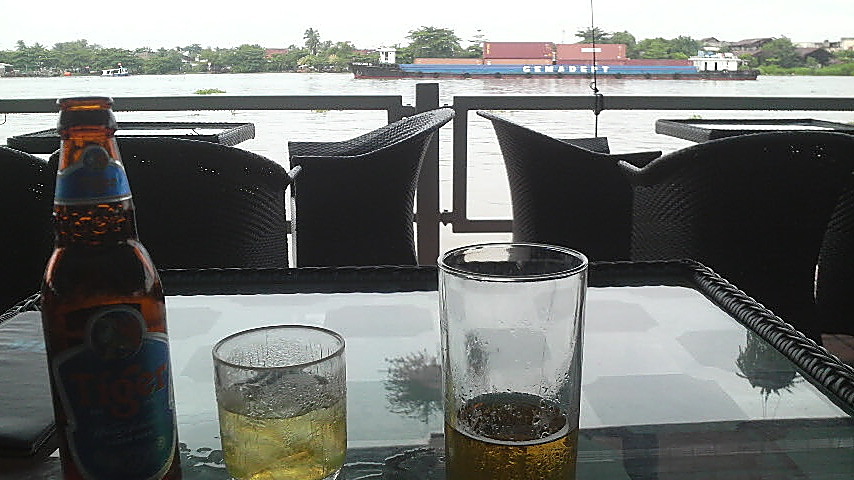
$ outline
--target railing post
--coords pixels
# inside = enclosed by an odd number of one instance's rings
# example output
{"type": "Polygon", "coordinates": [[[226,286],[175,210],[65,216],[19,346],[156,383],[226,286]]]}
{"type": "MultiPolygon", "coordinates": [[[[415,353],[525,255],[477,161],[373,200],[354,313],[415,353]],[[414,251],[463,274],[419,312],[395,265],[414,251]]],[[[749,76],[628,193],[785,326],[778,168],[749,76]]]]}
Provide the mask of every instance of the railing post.
{"type": "MultiPolygon", "coordinates": [[[[417,242],[418,264],[423,265],[436,265],[439,253],[439,152],[439,135],[437,131],[427,149],[421,169],[417,188],[416,207],[417,242]]],[[[416,97],[415,106],[416,112],[423,112],[439,107],[439,83],[418,83],[416,87],[416,97]]]]}

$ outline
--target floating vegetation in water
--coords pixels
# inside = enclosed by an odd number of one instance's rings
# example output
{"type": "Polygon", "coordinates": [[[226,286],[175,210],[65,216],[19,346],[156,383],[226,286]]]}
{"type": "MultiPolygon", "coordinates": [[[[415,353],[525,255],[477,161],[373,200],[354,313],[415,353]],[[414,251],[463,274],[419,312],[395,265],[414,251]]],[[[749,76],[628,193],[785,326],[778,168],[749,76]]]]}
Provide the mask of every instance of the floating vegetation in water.
{"type": "Polygon", "coordinates": [[[227,93],[224,91],[219,89],[213,88],[209,89],[200,89],[195,91],[195,94],[202,95],[218,94],[223,93],[227,93]]]}

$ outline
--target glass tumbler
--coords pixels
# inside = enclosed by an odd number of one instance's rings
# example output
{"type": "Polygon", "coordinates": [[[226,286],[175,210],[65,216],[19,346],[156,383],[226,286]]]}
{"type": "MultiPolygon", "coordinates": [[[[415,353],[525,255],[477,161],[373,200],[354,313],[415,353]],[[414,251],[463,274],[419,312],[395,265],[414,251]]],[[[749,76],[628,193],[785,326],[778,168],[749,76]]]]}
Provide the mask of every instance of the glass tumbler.
{"type": "Polygon", "coordinates": [[[484,480],[521,479],[531,480],[574,479],[577,452],[582,350],[582,337],[588,262],[583,254],[567,248],[539,244],[496,243],[462,247],[449,251],[439,259],[439,276],[445,421],[446,470],[448,479],[484,480]]]}
{"type": "Polygon", "coordinates": [[[344,340],[339,334],[319,327],[289,325],[257,328],[233,334],[217,343],[213,349],[216,394],[224,459],[229,474],[239,480],[251,479],[308,480],[335,479],[343,466],[346,452],[346,385],[344,340]]]}

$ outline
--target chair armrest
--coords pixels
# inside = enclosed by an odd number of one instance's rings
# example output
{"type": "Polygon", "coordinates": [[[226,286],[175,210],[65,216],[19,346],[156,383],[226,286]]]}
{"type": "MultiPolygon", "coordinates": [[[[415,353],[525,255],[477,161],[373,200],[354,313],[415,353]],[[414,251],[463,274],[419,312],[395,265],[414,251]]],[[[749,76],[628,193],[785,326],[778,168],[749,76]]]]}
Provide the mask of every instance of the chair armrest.
{"type": "Polygon", "coordinates": [[[353,148],[353,144],[349,141],[331,142],[293,142],[288,142],[288,151],[289,157],[300,156],[348,156],[353,148]]]}
{"type": "Polygon", "coordinates": [[[641,168],[645,166],[652,161],[662,156],[662,151],[647,151],[645,152],[635,152],[623,154],[612,154],[611,156],[616,160],[628,163],[636,167],[641,168]]]}
{"type": "Polygon", "coordinates": [[[292,182],[298,175],[301,172],[302,168],[301,166],[297,165],[287,172],[287,174],[291,181],[292,182]]]}
{"type": "Polygon", "coordinates": [[[607,137],[592,137],[588,138],[557,139],[562,142],[594,152],[601,153],[610,154],[610,150],[607,137]]]}

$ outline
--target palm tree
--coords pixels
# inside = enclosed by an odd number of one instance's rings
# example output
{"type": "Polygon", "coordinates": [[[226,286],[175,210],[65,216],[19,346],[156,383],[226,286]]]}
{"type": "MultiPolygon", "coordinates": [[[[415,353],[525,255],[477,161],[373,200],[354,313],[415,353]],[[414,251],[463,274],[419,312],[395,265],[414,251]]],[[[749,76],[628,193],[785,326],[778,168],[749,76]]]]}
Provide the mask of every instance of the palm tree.
{"type": "Polygon", "coordinates": [[[312,55],[317,55],[320,44],[321,43],[319,33],[318,31],[312,28],[308,28],[304,34],[305,43],[305,47],[309,50],[312,55]]]}

